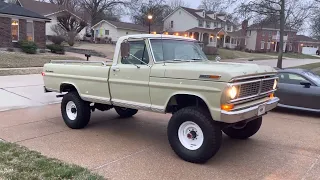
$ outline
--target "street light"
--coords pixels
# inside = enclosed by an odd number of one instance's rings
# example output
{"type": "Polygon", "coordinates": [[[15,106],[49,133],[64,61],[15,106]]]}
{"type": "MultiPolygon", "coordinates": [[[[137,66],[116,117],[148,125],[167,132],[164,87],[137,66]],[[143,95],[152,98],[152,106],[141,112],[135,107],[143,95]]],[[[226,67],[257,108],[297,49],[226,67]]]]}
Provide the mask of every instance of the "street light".
{"type": "Polygon", "coordinates": [[[151,32],[151,27],[150,29],[151,23],[151,21],[153,17],[152,15],[148,15],[149,25],[149,35],[151,32]]]}

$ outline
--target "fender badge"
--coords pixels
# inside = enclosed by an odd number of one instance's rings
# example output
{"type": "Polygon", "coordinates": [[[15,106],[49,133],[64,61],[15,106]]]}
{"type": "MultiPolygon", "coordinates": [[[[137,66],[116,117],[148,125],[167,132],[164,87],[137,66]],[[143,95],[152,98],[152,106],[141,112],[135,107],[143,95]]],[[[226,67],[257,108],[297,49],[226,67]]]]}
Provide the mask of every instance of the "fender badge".
{"type": "Polygon", "coordinates": [[[222,77],[219,75],[200,75],[199,78],[206,79],[219,79],[222,77]]]}

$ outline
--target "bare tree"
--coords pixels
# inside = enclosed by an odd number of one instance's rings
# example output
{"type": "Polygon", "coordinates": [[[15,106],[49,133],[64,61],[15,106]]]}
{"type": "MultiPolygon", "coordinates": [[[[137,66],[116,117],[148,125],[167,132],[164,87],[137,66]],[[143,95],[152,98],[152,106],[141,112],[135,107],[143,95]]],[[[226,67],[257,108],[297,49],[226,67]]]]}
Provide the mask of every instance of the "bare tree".
{"type": "Polygon", "coordinates": [[[79,0],[79,1],[81,5],[86,11],[89,15],[93,24],[95,24],[99,22],[99,18],[97,18],[106,11],[107,11],[116,6],[122,5],[123,6],[129,6],[139,0],[79,0]]]}
{"type": "Polygon", "coordinates": [[[189,7],[189,4],[182,0],[170,0],[168,3],[168,4],[172,10],[174,10],[179,7],[189,7]]]}
{"type": "Polygon", "coordinates": [[[283,37],[284,35],[285,26],[295,29],[299,29],[303,24],[305,20],[310,14],[313,8],[313,4],[309,1],[301,0],[250,0],[244,2],[240,5],[238,10],[242,16],[248,19],[252,18],[256,16],[260,19],[270,19],[276,23],[280,23],[280,37],[278,58],[277,67],[282,69],[282,62],[284,43],[283,37]]]}
{"type": "Polygon", "coordinates": [[[58,23],[58,24],[61,28],[67,32],[68,45],[73,46],[75,41],[75,38],[79,32],[83,30],[87,25],[87,23],[81,20],[79,20],[70,13],[66,13],[66,14],[57,17],[58,23]]]}
{"type": "Polygon", "coordinates": [[[224,10],[226,5],[227,7],[227,1],[223,0],[202,0],[199,7],[201,9],[205,9],[203,10],[210,11],[219,12],[223,10],[223,8],[224,10]]]}

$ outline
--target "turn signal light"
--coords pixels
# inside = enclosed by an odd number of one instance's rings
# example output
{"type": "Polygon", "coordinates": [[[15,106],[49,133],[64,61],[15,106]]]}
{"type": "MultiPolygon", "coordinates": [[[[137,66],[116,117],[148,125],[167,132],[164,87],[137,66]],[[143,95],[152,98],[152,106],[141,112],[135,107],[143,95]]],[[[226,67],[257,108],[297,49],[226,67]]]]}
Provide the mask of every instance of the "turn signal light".
{"type": "Polygon", "coordinates": [[[221,105],[221,109],[227,111],[231,111],[234,107],[234,105],[232,104],[223,104],[225,105],[221,105]]]}
{"type": "Polygon", "coordinates": [[[274,98],[274,94],[272,94],[274,93],[270,94],[269,98],[271,99],[274,98]]]}

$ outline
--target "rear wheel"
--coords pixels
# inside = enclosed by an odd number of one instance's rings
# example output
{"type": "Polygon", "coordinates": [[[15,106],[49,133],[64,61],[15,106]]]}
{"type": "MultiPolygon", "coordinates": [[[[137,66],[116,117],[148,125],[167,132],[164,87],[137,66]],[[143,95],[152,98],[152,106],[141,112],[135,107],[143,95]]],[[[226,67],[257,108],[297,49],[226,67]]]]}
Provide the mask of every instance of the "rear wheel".
{"type": "Polygon", "coordinates": [[[262,124],[262,117],[260,117],[256,119],[249,122],[245,124],[232,126],[227,128],[223,129],[223,132],[230,137],[236,139],[246,139],[252,136],[258,132],[262,124]]]}
{"type": "Polygon", "coordinates": [[[90,105],[88,102],[83,101],[80,97],[77,92],[69,92],[63,97],[61,105],[61,111],[64,121],[69,128],[76,129],[80,129],[85,127],[89,123],[91,114],[90,105]]]}
{"type": "Polygon", "coordinates": [[[121,107],[114,107],[119,116],[124,118],[131,117],[137,113],[138,111],[139,110],[127,108],[121,107]]]}
{"type": "Polygon", "coordinates": [[[210,115],[201,109],[196,107],[186,107],[176,112],[172,117],[169,122],[167,130],[168,138],[170,144],[174,152],[181,158],[186,161],[194,163],[204,163],[217,153],[221,145],[222,137],[222,133],[219,125],[215,124],[210,115]]]}

